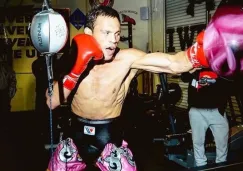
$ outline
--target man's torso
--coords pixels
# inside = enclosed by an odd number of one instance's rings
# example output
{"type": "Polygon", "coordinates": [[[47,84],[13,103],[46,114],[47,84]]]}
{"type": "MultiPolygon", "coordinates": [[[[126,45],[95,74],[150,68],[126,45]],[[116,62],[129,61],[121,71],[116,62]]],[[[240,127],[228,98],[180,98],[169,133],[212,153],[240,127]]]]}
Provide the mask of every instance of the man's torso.
{"type": "Polygon", "coordinates": [[[129,87],[131,80],[136,72],[136,71],[130,72],[130,67],[132,63],[132,60],[127,60],[124,58],[115,58],[112,62],[101,65],[96,65],[82,81],[80,84],[76,93],[74,96],[72,103],[72,111],[76,114],[82,117],[90,119],[102,119],[113,118],[119,116],[122,108],[122,105],[129,87]]]}

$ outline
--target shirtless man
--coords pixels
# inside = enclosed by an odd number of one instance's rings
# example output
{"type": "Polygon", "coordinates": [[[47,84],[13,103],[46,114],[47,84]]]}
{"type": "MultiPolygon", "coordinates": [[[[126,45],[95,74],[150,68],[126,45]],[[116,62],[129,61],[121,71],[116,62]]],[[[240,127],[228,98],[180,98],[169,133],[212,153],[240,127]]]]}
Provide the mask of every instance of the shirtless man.
{"type": "MultiPolygon", "coordinates": [[[[73,134],[68,142],[60,144],[55,153],[53,159],[49,164],[49,170],[57,170],[64,167],[73,168],[73,171],[78,170],[82,170],[85,166],[84,162],[88,166],[93,164],[99,158],[96,164],[101,170],[120,170],[137,170],[130,151],[123,140],[120,119],[120,115],[123,103],[129,88],[129,84],[139,69],[157,73],[165,72],[175,74],[187,72],[196,67],[209,66],[205,58],[200,45],[200,41],[202,42],[202,37],[198,44],[194,45],[185,52],[180,52],[174,55],[156,52],[148,54],[142,51],[133,48],[119,50],[117,46],[120,39],[120,23],[119,14],[113,8],[101,6],[91,10],[87,17],[87,24],[84,30],[84,34],[80,34],[74,37],[72,46],[76,51],[77,60],[71,72],[63,78],[63,85],[64,97],[67,98],[75,86],[79,86],[74,96],[71,107],[74,118],[72,119],[71,128],[73,134]],[[62,150],[68,143],[70,148],[65,148],[70,154],[68,157],[64,155],[60,157],[62,150]],[[75,85],[83,72],[89,70],[79,85],[75,85]],[[92,68],[87,67],[91,60],[93,64],[92,68]],[[111,149],[107,144],[113,144],[111,149]],[[119,160],[114,159],[118,156],[119,160]],[[62,160],[61,158],[66,158],[66,160],[62,160]]],[[[52,98],[52,105],[50,106],[50,98],[47,94],[47,103],[49,107],[53,109],[60,105],[59,96],[58,83],[55,83],[52,98]]]]}

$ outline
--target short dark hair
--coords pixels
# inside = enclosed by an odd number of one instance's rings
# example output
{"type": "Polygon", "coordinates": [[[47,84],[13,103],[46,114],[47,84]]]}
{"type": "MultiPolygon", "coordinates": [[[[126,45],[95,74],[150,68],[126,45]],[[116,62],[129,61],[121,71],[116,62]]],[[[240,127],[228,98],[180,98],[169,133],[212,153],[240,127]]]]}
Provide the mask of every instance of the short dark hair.
{"type": "Polygon", "coordinates": [[[121,22],[120,19],[118,12],[114,9],[108,6],[105,6],[101,5],[97,7],[95,7],[88,12],[86,19],[86,23],[85,27],[87,27],[91,29],[92,31],[94,28],[94,24],[96,20],[98,17],[99,16],[105,16],[113,18],[117,18],[119,22],[121,22]]]}

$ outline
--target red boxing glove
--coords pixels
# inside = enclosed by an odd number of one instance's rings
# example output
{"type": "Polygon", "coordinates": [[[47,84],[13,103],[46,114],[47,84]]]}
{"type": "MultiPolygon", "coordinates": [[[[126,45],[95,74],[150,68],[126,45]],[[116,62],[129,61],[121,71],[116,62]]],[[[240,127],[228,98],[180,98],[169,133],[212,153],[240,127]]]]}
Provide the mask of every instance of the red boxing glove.
{"type": "Polygon", "coordinates": [[[98,60],[102,59],[103,57],[103,53],[95,39],[91,36],[86,34],[79,34],[73,38],[73,45],[76,46],[77,52],[76,56],[77,56],[76,62],[70,73],[64,77],[63,83],[64,87],[70,90],[72,90],[75,86],[79,78],[82,73],[86,68],[88,64],[91,59],[98,60]]]}
{"type": "Polygon", "coordinates": [[[209,66],[209,64],[206,58],[204,53],[203,46],[204,31],[203,31],[199,33],[196,39],[196,43],[189,48],[187,50],[187,55],[190,61],[193,65],[194,68],[202,68],[200,67],[208,68],[209,66]]]}

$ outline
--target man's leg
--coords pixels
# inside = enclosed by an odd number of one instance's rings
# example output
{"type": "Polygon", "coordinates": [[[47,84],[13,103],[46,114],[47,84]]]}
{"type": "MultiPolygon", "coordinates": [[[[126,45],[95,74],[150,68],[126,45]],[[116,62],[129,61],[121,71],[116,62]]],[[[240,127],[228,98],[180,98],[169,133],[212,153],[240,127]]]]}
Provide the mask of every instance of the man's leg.
{"type": "Polygon", "coordinates": [[[205,119],[205,117],[201,113],[205,111],[203,109],[199,109],[192,107],[191,107],[189,112],[189,116],[191,128],[192,130],[192,136],[194,153],[194,157],[196,162],[196,166],[202,166],[207,164],[207,159],[205,153],[205,146],[204,148],[206,129],[207,131],[208,125],[205,119]]]}
{"type": "Polygon", "coordinates": [[[225,112],[223,117],[219,112],[218,109],[214,109],[212,115],[213,116],[210,120],[210,128],[213,134],[215,140],[216,146],[216,163],[225,162],[227,159],[228,147],[228,143],[229,129],[228,122],[226,117],[226,113],[225,112]]]}

